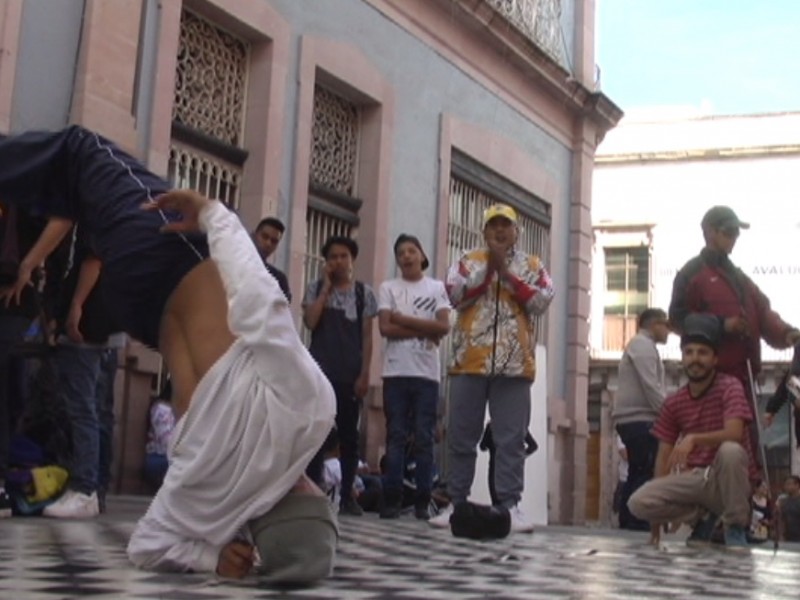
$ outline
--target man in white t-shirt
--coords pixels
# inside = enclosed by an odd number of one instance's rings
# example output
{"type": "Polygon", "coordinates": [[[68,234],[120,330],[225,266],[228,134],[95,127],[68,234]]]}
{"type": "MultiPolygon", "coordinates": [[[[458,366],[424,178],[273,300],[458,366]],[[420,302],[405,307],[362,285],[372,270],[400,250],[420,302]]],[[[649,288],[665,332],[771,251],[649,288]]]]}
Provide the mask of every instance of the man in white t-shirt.
{"type": "Polygon", "coordinates": [[[423,275],[429,264],[418,238],[402,233],[394,243],[394,254],[402,276],[385,282],[380,286],[378,312],[380,333],[386,340],[383,371],[383,396],[387,435],[386,464],[383,484],[384,498],[380,518],[398,518],[402,506],[403,480],[406,446],[413,432],[416,463],[416,483],[415,516],[420,519],[428,519],[433,473],[433,444],[441,374],[438,342],[449,332],[450,303],[443,283],[423,275]]]}

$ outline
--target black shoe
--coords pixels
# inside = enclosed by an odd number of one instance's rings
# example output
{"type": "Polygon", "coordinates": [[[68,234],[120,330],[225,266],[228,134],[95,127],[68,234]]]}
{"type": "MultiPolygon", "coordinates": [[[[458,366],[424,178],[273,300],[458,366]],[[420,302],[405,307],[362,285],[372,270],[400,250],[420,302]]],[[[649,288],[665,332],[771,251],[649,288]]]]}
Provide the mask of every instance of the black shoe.
{"type": "Polygon", "coordinates": [[[339,515],[357,516],[363,516],[363,510],[353,497],[345,499],[343,498],[340,504],[339,515]]]}
{"type": "Polygon", "coordinates": [[[378,516],[382,519],[396,519],[400,517],[401,511],[401,505],[394,503],[390,504],[384,504],[381,508],[378,516]]]}
{"type": "Polygon", "coordinates": [[[0,518],[8,518],[12,516],[12,506],[10,498],[6,492],[4,488],[0,488],[0,518]]]}
{"type": "Polygon", "coordinates": [[[709,546],[712,543],[716,543],[713,537],[717,528],[719,519],[717,515],[710,513],[706,517],[699,520],[695,525],[689,537],[686,542],[687,546],[695,548],[701,548],[709,546]]]}
{"type": "Polygon", "coordinates": [[[419,492],[415,499],[415,509],[414,513],[416,518],[420,520],[429,520],[431,517],[431,497],[430,493],[425,493],[419,492]]]}
{"type": "Polygon", "coordinates": [[[394,519],[399,518],[402,510],[402,491],[387,489],[385,489],[381,502],[379,517],[382,519],[394,519]]]}

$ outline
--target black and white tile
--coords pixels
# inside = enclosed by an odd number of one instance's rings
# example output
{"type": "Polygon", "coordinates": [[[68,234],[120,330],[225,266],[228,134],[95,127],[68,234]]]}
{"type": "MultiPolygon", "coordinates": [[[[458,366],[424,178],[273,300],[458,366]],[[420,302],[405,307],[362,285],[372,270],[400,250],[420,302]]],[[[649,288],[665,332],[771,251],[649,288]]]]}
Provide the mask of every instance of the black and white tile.
{"type": "Polygon", "coordinates": [[[57,521],[38,518],[0,520],[0,599],[27,600],[73,598],[123,598],[189,600],[292,597],[328,599],[339,598],[373,600],[386,598],[434,600],[440,598],[598,598],[617,599],[704,598],[794,600],[800,596],[800,553],[797,546],[781,548],[775,556],[771,548],[761,547],[744,556],[713,550],[697,551],[686,548],[681,538],[670,538],[663,552],[644,546],[644,535],[581,528],[541,527],[532,535],[516,535],[500,542],[482,543],[456,540],[445,530],[437,530],[410,518],[383,522],[374,515],[342,519],[340,547],[334,577],[315,588],[295,591],[269,589],[254,576],[234,583],[202,575],[157,574],[138,571],[128,563],[124,549],[136,518],[147,508],[144,499],[115,498],[110,501],[109,513],[94,521],[57,521]]]}

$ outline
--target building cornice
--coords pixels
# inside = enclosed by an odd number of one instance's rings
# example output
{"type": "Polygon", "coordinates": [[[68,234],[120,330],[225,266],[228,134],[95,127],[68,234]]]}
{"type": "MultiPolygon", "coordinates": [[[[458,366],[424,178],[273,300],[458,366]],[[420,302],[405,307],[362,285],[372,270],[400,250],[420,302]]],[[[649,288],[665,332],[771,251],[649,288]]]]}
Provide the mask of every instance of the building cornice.
{"type": "Polygon", "coordinates": [[[622,110],[602,92],[591,89],[577,79],[486,0],[364,0],[416,37],[517,108],[530,119],[568,145],[574,144],[575,118],[591,121],[597,129],[597,144],[606,132],[616,126],[623,115],[622,110]],[[490,51],[502,58],[504,64],[500,69],[496,60],[486,60],[490,51]],[[562,116],[557,122],[546,115],[560,111],[562,116]]]}
{"type": "Polygon", "coordinates": [[[596,165],[610,165],[651,163],[662,162],[680,162],[734,160],[787,156],[793,156],[800,157],[800,143],[790,145],[762,146],[752,146],[737,148],[715,148],[666,151],[638,152],[596,155],[595,160],[596,165]]]}

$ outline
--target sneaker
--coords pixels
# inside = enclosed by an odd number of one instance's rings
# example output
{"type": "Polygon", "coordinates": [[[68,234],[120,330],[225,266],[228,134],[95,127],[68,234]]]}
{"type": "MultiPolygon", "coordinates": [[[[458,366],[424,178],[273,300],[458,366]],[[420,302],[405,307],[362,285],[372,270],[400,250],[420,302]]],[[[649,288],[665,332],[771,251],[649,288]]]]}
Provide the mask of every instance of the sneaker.
{"type": "Polygon", "coordinates": [[[532,533],[534,530],[534,524],[527,519],[519,505],[519,503],[509,509],[510,519],[511,519],[510,530],[513,533],[532,533]]]}
{"type": "Polygon", "coordinates": [[[686,545],[693,548],[701,548],[708,547],[712,542],[712,537],[715,531],[718,521],[718,516],[710,512],[706,517],[701,519],[695,524],[689,537],[686,542],[686,545]]]}
{"type": "Polygon", "coordinates": [[[93,518],[99,516],[99,505],[96,491],[89,495],[84,494],[71,490],[67,490],[57,501],[46,507],[43,512],[44,516],[58,518],[93,518]]]}
{"type": "Polygon", "coordinates": [[[344,498],[340,501],[339,515],[356,516],[363,516],[363,509],[358,503],[355,498],[350,497],[346,499],[344,498]]]}
{"type": "Polygon", "coordinates": [[[742,526],[736,525],[727,525],[724,530],[725,544],[725,549],[730,551],[739,552],[745,552],[749,551],[749,546],[747,540],[747,535],[745,530],[742,526]]]}
{"type": "Polygon", "coordinates": [[[452,503],[445,508],[436,516],[428,519],[427,523],[433,527],[440,528],[450,528],[450,519],[454,510],[452,503]]]}
{"type": "Polygon", "coordinates": [[[12,506],[10,498],[6,492],[4,488],[0,487],[0,518],[8,518],[12,516],[12,506]]]}

